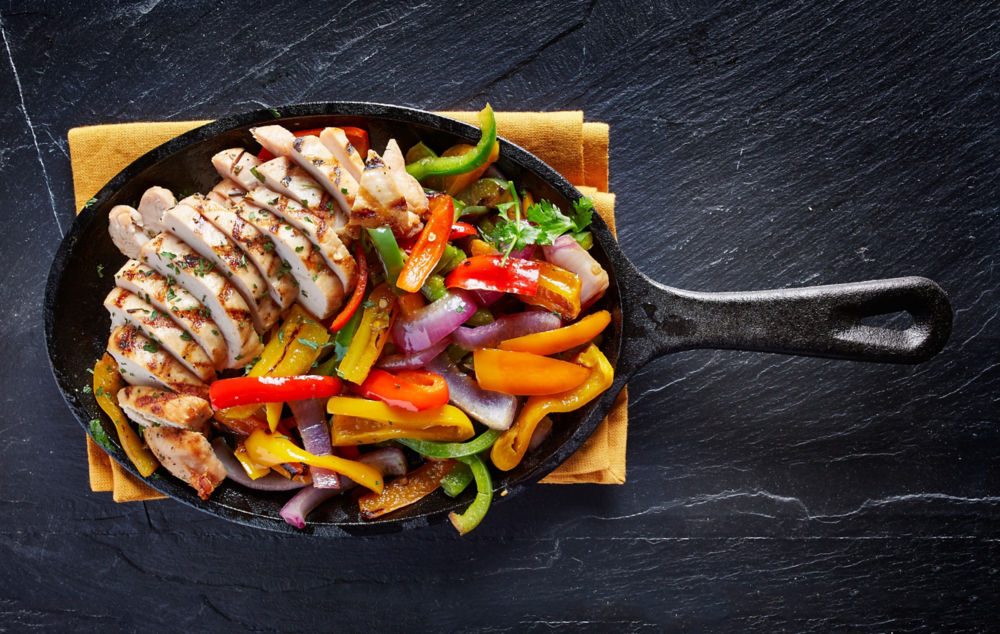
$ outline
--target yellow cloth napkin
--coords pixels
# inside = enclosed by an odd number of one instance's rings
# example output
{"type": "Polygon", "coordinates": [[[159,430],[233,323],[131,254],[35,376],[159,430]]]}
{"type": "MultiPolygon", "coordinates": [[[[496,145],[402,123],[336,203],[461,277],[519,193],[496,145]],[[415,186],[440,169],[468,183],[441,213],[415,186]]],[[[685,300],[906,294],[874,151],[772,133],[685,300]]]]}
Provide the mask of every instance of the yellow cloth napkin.
{"type": "MultiPolygon", "coordinates": [[[[614,195],[608,192],[608,152],[609,126],[603,123],[584,122],[582,111],[541,113],[497,112],[498,134],[538,156],[594,200],[596,209],[614,231],[614,195]]],[[[90,126],[71,129],[68,134],[77,211],[124,167],[154,147],[207,121],[147,122],[90,126]]],[[[625,459],[627,428],[627,394],[623,389],[608,416],[579,450],[545,478],[541,482],[559,484],[582,483],[621,484],[625,482],[625,459]]],[[[88,437],[87,446],[91,489],[95,491],[111,491],[116,502],[157,499],[165,497],[128,473],[88,437]]],[[[443,112],[440,114],[476,124],[476,112],[443,112]]]]}

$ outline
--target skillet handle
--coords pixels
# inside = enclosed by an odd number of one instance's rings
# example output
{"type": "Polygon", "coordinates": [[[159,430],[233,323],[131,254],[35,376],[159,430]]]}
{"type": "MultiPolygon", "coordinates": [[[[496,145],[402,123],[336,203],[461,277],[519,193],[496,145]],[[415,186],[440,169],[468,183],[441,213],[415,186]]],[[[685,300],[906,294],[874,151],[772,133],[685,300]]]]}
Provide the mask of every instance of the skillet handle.
{"type": "Polygon", "coordinates": [[[920,277],[907,277],[823,286],[758,291],[717,293],[695,292],[668,287],[650,279],[632,266],[627,297],[623,297],[626,326],[626,355],[631,347],[636,369],[649,359],[671,352],[699,348],[747,350],[875,362],[918,363],[929,359],[942,349],[950,336],[953,314],[947,295],[934,281],[920,277]],[[914,323],[901,330],[866,324],[863,319],[898,312],[908,312],[914,323]]]}

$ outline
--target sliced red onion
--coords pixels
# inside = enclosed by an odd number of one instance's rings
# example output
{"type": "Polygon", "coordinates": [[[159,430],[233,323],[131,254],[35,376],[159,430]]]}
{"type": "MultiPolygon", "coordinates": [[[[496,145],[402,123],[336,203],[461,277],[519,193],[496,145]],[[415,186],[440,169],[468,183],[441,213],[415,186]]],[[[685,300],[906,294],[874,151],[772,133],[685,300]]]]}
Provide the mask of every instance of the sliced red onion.
{"type": "Polygon", "coordinates": [[[461,327],[457,328],[452,335],[453,341],[460,346],[470,350],[480,348],[494,347],[504,340],[535,333],[556,329],[562,325],[561,319],[553,313],[546,311],[528,311],[520,313],[500,316],[493,322],[487,325],[473,328],[461,327]]]}
{"type": "Polygon", "coordinates": [[[211,443],[215,453],[225,468],[228,477],[239,484],[251,489],[263,491],[288,491],[303,488],[305,484],[284,477],[275,473],[272,473],[257,479],[251,479],[231,449],[222,438],[217,438],[211,443]]]}
{"type": "Polygon", "coordinates": [[[500,171],[496,164],[491,164],[486,170],[483,174],[482,178],[494,178],[505,182],[509,179],[500,171]]]}
{"type": "MultiPolygon", "coordinates": [[[[321,456],[332,454],[332,448],[330,432],[326,419],[325,404],[323,399],[307,399],[288,402],[296,422],[302,441],[305,450],[315,455],[321,456]]],[[[311,467],[313,487],[324,489],[340,487],[340,476],[332,471],[316,467],[311,467]]]]}
{"type": "Polygon", "coordinates": [[[477,290],[469,291],[473,296],[480,306],[488,306],[494,303],[504,296],[504,292],[497,291],[477,290]]]}
{"type": "Polygon", "coordinates": [[[532,451],[542,444],[546,438],[550,435],[552,428],[552,421],[548,416],[544,416],[539,422],[535,429],[529,442],[528,451],[532,451]]]}
{"type": "Polygon", "coordinates": [[[443,351],[450,343],[450,337],[445,337],[444,339],[424,350],[409,354],[396,354],[387,356],[381,359],[377,364],[377,366],[386,370],[394,371],[405,370],[412,370],[422,368],[431,360],[443,351]]]}
{"type": "Polygon", "coordinates": [[[425,367],[443,377],[448,386],[450,402],[464,411],[471,417],[492,429],[503,430],[509,429],[514,419],[518,403],[516,396],[482,389],[474,379],[459,370],[445,355],[440,355],[425,367]]]}
{"type": "MultiPolygon", "coordinates": [[[[325,501],[339,494],[356,486],[354,481],[346,477],[340,477],[340,487],[335,489],[331,488],[322,489],[309,486],[296,493],[282,508],[279,513],[284,520],[291,525],[301,529],[305,527],[308,514],[325,501]]],[[[359,456],[358,461],[377,468],[385,476],[391,475],[396,476],[405,475],[408,467],[403,451],[396,447],[385,447],[359,456]]]]}
{"type": "Polygon", "coordinates": [[[553,264],[573,272],[581,278],[581,305],[586,305],[593,299],[603,294],[609,285],[609,276],[603,267],[569,235],[565,235],[556,239],[552,245],[543,246],[543,251],[546,259],[553,264]]]}
{"type": "Polygon", "coordinates": [[[427,349],[450,334],[470,317],[478,307],[466,290],[452,289],[443,297],[416,311],[408,319],[397,319],[392,330],[393,339],[397,347],[405,353],[411,353],[427,349]]]}
{"type": "Polygon", "coordinates": [[[531,259],[534,257],[536,249],[536,244],[530,244],[519,250],[514,250],[510,252],[510,257],[514,258],[523,259],[531,259]]]}

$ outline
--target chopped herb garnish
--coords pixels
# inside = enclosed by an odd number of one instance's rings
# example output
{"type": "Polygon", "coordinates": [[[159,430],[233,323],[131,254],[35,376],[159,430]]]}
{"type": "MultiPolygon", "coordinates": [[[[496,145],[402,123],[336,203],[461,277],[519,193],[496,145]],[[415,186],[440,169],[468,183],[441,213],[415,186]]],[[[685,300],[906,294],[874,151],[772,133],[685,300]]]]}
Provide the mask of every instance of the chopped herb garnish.
{"type": "Polygon", "coordinates": [[[155,342],[151,341],[143,346],[143,348],[146,352],[153,353],[157,353],[159,350],[159,345],[155,342]]]}
{"type": "Polygon", "coordinates": [[[340,190],[342,194],[347,195],[348,193],[348,189],[346,188],[341,188],[341,190],[340,190]]]}
{"type": "Polygon", "coordinates": [[[112,451],[112,445],[109,438],[101,425],[100,420],[95,418],[89,422],[89,428],[91,435],[95,442],[107,451],[112,451]]]}
{"type": "Polygon", "coordinates": [[[85,209],[95,204],[97,201],[96,197],[93,197],[86,201],[83,208],[85,209]]]}
{"type": "Polygon", "coordinates": [[[180,336],[181,339],[185,341],[192,341],[192,336],[187,332],[185,331],[184,330],[180,336]]]}
{"type": "Polygon", "coordinates": [[[269,240],[269,241],[264,244],[263,247],[266,252],[269,252],[274,250],[275,246],[273,242],[269,240]]]}
{"type": "Polygon", "coordinates": [[[278,110],[274,108],[270,108],[269,111],[274,118],[281,118],[282,115],[278,111],[278,110]]]}
{"type": "Polygon", "coordinates": [[[175,253],[164,251],[162,251],[158,253],[160,256],[171,260],[176,258],[177,257],[175,253]]]}
{"type": "Polygon", "coordinates": [[[250,167],[250,171],[253,176],[262,183],[266,182],[265,181],[265,177],[254,167],[250,167]]]}
{"type": "Polygon", "coordinates": [[[102,264],[98,264],[96,268],[98,277],[103,279],[103,273],[104,265],[102,264]]]}
{"type": "Polygon", "coordinates": [[[294,248],[296,252],[301,252],[304,250],[304,246],[298,246],[294,248]]]}
{"type": "Polygon", "coordinates": [[[90,385],[85,385],[82,389],[83,393],[88,394],[92,392],[92,389],[90,385]]]}

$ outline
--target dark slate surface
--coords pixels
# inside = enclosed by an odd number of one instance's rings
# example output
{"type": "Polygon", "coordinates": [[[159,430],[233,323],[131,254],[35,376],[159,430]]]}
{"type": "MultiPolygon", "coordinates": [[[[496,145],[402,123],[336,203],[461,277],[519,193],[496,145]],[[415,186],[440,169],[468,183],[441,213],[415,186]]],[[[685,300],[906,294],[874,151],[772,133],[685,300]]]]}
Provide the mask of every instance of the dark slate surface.
{"type": "Polygon", "coordinates": [[[996,623],[1000,514],[997,381],[1000,376],[998,153],[1000,12],[995,2],[798,2],[494,3],[268,3],[255,9],[155,0],[132,4],[0,2],[1,203],[7,219],[0,241],[8,272],[1,290],[4,414],[0,419],[0,630],[57,629],[248,630],[375,629],[611,630],[714,629],[813,630],[991,629],[996,623]],[[389,537],[320,540],[258,532],[215,519],[169,501],[122,505],[88,491],[82,437],[49,376],[42,336],[41,293],[49,261],[74,211],[65,131],[76,125],[149,119],[194,119],[299,101],[330,99],[375,100],[433,109],[480,107],[486,98],[498,109],[577,109],[612,125],[611,169],[623,249],[645,272],[670,285],[701,290],[735,290],[817,284],[914,274],[935,278],[949,293],[956,309],[953,339],[937,358],[920,366],[886,366],[730,352],[690,351],[662,358],[641,371],[632,384],[628,483],[621,487],[539,485],[495,509],[483,526],[462,540],[445,524],[389,537]]]}

